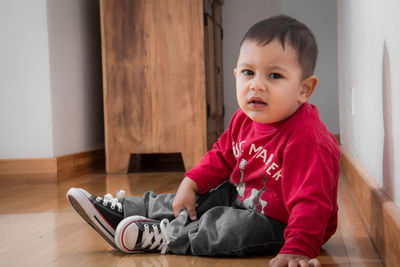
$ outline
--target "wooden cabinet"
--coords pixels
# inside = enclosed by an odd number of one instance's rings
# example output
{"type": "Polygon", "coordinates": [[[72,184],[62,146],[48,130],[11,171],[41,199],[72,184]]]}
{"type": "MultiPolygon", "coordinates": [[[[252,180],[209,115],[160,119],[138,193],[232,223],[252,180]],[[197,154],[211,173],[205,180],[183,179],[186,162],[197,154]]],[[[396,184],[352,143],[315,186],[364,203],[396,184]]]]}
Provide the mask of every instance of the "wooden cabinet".
{"type": "Polygon", "coordinates": [[[223,120],[221,29],[221,2],[205,0],[100,0],[102,45],[106,164],[107,173],[127,174],[131,154],[166,153],[181,153],[186,170],[193,167],[222,132],[223,120]]]}
{"type": "Polygon", "coordinates": [[[222,56],[222,40],[223,34],[222,25],[221,2],[217,1],[206,1],[204,3],[204,18],[205,28],[204,32],[205,40],[206,79],[207,111],[207,144],[209,149],[214,144],[218,137],[222,134],[224,127],[223,123],[224,119],[223,90],[222,56]]]}

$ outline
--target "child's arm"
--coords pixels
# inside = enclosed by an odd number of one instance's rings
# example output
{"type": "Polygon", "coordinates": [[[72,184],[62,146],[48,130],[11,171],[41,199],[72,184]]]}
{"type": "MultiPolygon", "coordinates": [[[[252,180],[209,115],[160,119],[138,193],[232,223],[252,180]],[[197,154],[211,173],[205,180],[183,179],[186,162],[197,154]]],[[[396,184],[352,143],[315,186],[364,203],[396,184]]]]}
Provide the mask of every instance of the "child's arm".
{"type": "Polygon", "coordinates": [[[173,204],[174,215],[177,216],[182,209],[186,209],[188,212],[191,219],[196,221],[196,195],[200,195],[205,193],[209,190],[216,187],[228,179],[236,163],[232,148],[232,139],[231,134],[235,124],[240,124],[240,122],[236,122],[238,114],[242,114],[242,121],[245,115],[237,111],[232,118],[228,128],[219,138],[217,141],[196,166],[187,172],[177,191],[173,204]]]}
{"type": "Polygon", "coordinates": [[[221,184],[229,178],[236,163],[236,159],[233,152],[233,140],[238,139],[231,137],[233,133],[238,131],[242,122],[247,116],[243,114],[239,109],[232,118],[227,130],[220,136],[210,151],[209,150],[197,165],[186,173],[185,176],[192,179],[198,185],[198,194],[201,195],[213,188],[215,188],[221,184]]]}
{"type": "Polygon", "coordinates": [[[191,220],[195,220],[197,219],[196,210],[196,195],[198,192],[198,187],[196,183],[191,179],[187,177],[185,177],[182,181],[178,189],[172,205],[175,217],[177,217],[179,214],[181,210],[186,209],[188,212],[189,216],[191,220]]]}
{"type": "Polygon", "coordinates": [[[295,254],[307,256],[313,258],[317,256],[322,245],[334,232],[336,228],[337,210],[336,200],[337,196],[337,186],[339,171],[339,160],[340,156],[339,152],[317,143],[310,142],[297,144],[288,147],[284,153],[285,163],[282,169],[283,174],[281,183],[284,202],[289,213],[289,217],[288,224],[285,230],[285,243],[280,252],[282,254],[295,254]]]}
{"type": "Polygon", "coordinates": [[[178,189],[172,205],[175,217],[177,217],[182,209],[186,209],[191,220],[197,220],[196,207],[197,207],[196,200],[196,195],[205,193],[211,188],[215,188],[229,177],[235,161],[233,154],[229,149],[231,149],[230,142],[228,139],[228,134],[226,131],[215,144],[211,150],[204,156],[199,164],[185,174],[185,177],[182,181],[178,189]],[[230,164],[226,164],[228,160],[230,164]]]}

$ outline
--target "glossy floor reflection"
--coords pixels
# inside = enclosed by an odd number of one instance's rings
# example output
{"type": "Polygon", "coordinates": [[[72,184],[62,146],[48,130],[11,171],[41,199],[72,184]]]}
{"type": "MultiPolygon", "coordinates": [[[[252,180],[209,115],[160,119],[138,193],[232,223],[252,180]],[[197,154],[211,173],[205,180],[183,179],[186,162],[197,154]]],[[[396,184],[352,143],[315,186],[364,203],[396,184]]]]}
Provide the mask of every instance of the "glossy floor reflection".
{"type": "MultiPolygon", "coordinates": [[[[96,195],[102,196],[106,193],[114,193],[120,189],[125,189],[127,195],[139,195],[148,190],[152,190],[158,193],[175,192],[184,173],[139,173],[117,176],[108,176],[102,173],[93,173],[88,175],[74,178],[59,184],[13,185],[0,184],[0,266],[176,266],[266,266],[271,257],[229,258],[194,257],[186,256],[151,254],[128,255],[116,251],[112,248],[76,214],[65,197],[67,190],[71,187],[81,187],[96,195]]],[[[383,266],[381,261],[362,224],[345,185],[341,181],[339,196],[339,229],[328,243],[324,245],[319,258],[324,266],[383,266]]]]}

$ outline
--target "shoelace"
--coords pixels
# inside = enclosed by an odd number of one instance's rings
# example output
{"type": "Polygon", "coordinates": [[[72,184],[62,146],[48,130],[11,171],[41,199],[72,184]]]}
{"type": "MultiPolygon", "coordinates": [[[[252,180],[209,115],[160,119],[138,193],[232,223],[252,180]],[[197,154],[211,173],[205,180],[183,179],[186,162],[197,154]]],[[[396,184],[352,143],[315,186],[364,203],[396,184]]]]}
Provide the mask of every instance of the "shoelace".
{"type": "Polygon", "coordinates": [[[103,200],[103,205],[106,206],[109,204],[107,203],[111,203],[111,209],[115,209],[115,207],[117,207],[119,212],[122,212],[122,205],[121,201],[125,195],[125,191],[123,190],[119,190],[116,195],[116,199],[115,197],[114,199],[112,195],[108,193],[109,194],[104,195],[104,198],[98,197],[96,199],[97,202],[101,202],[103,200]]]}
{"type": "Polygon", "coordinates": [[[165,254],[167,250],[167,235],[166,228],[169,223],[168,219],[163,219],[160,223],[160,227],[161,233],[159,230],[157,226],[158,225],[153,224],[152,226],[154,231],[150,232],[149,228],[151,227],[147,224],[144,225],[145,230],[142,236],[142,248],[146,248],[150,245],[151,245],[149,249],[153,249],[157,248],[162,253],[160,254],[165,254]],[[154,236],[154,240],[153,242],[153,238],[154,236]]]}

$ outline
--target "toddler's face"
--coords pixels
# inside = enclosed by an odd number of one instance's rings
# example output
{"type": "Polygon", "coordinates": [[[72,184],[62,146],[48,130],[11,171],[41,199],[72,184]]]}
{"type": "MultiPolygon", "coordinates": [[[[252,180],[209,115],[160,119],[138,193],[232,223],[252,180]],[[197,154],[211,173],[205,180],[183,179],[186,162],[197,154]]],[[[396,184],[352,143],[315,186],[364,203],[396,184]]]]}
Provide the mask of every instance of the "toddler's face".
{"type": "Polygon", "coordinates": [[[284,49],[279,41],[274,40],[263,47],[252,41],[245,41],[242,45],[238,59],[237,66],[234,71],[236,79],[237,100],[240,107],[245,114],[253,120],[260,123],[271,123],[278,122],[287,118],[293,114],[309,98],[304,95],[303,88],[302,71],[297,60],[297,56],[295,51],[290,45],[286,44],[284,49]]]}

